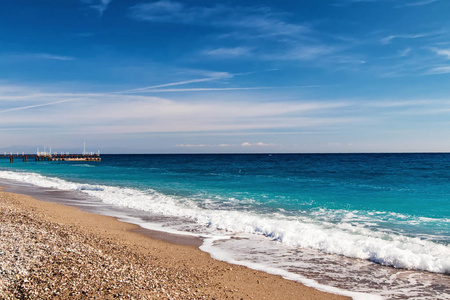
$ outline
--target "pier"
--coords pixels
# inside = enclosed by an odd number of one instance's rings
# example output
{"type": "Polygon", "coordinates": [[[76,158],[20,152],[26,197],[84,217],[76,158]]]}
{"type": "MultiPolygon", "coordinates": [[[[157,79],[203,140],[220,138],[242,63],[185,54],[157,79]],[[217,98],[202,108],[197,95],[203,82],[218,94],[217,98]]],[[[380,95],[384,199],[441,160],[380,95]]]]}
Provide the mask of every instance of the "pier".
{"type": "Polygon", "coordinates": [[[20,153],[12,154],[6,154],[6,153],[0,156],[3,157],[9,157],[10,163],[14,163],[16,159],[23,162],[28,162],[29,159],[37,162],[46,161],[97,161],[95,162],[101,161],[100,154],[92,154],[94,153],[86,154],[47,154],[49,153],[41,154],[24,154],[26,153],[18,154],[20,153]]]}
{"type": "Polygon", "coordinates": [[[39,148],[37,148],[36,154],[25,154],[23,151],[21,155],[19,152],[7,154],[5,151],[0,157],[9,157],[10,163],[14,163],[16,159],[22,159],[23,162],[28,162],[28,158],[37,162],[44,161],[93,161],[97,162],[101,161],[100,152],[99,150],[97,153],[91,152],[86,152],[86,143],[84,143],[83,154],[70,154],[67,152],[61,152],[60,154],[56,153],[52,153],[52,147],[47,153],[45,146],[43,152],[39,151],[39,148]]]}

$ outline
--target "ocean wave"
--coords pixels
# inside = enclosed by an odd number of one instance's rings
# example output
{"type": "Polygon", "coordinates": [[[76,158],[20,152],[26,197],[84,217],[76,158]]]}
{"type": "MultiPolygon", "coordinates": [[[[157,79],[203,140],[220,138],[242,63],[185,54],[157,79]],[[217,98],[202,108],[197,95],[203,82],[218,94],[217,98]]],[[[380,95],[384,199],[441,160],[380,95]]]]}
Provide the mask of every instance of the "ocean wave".
{"type": "Polygon", "coordinates": [[[318,219],[329,222],[342,222],[355,224],[357,223],[369,226],[378,226],[382,223],[391,223],[411,225],[422,225],[449,226],[450,220],[449,218],[441,218],[425,217],[407,214],[403,214],[394,212],[382,211],[373,211],[351,210],[318,208],[320,209],[311,210],[309,213],[318,219]]]}
{"type": "MultiPolygon", "coordinates": [[[[387,232],[378,231],[362,226],[357,226],[348,222],[343,218],[340,223],[330,222],[307,216],[288,216],[279,211],[275,213],[259,213],[255,211],[238,211],[229,206],[225,209],[214,209],[202,208],[199,203],[190,198],[165,195],[150,189],[146,190],[141,190],[102,185],[93,185],[71,182],[57,178],[44,176],[33,173],[22,172],[0,171],[0,178],[29,183],[37,186],[56,189],[77,191],[94,196],[109,204],[125,207],[167,216],[188,218],[203,226],[232,233],[247,233],[265,236],[275,241],[291,246],[315,249],[326,253],[370,260],[376,263],[401,268],[421,270],[439,273],[450,273],[450,247],[439,243],[387,232]]],[[[354,219],[359,214],[355,211],[341,211],[340,214],[346,214],[348,220],[354,219]]],[[[321,214],[327,213],[323,210],[321,214]]]]}

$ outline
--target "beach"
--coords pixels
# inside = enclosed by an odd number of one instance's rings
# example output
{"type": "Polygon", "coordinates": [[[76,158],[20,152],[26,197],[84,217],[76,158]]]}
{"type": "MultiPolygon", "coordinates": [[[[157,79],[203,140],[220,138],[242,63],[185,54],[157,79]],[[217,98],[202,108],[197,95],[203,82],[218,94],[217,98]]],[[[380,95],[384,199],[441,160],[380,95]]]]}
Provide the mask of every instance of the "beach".
{"type": "Polygon", "coordinates": [[[0,196],[0,237],[1,252],[0,299],[65,299],[69,298],[98,299],[152,299],[156,298],[171,299],[349,299],[342,296],[325,293],[281,277],[215,260],[197,248],[198,241],[184,241],[182,245],[165,240],[150,237],[151,232],[144,233],[138,226],[119,221],[114,218],[80,211],[76,208],[59,204],[40,201],[28,196],[1,191],[0,196]]]}

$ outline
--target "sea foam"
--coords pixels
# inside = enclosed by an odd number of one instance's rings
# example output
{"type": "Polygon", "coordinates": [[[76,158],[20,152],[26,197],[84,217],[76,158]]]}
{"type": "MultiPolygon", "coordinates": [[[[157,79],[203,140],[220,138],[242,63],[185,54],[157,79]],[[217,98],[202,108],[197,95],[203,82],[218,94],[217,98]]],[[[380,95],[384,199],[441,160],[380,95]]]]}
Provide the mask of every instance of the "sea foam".
{"type": "MultiPolygon", "coordinates": [[[[238,211],[229,206],[215,209],[205,209],[197,202],[187,197],[180,197],[162,194],[150,189],[142,190],[103,185],[94,185],[72,182],[53,177],[49,177],[34,173],[22,172],[0,171],[0,178],[23,182],[42,187],[62,190],[77,191],[96,197],[106,203],[118,206],[130,208],[170,217],[180,217],[189,219],[201,226],[208,227],[209,232],[213,230],[227,231],[229,233],[244,233],[261,235],[280,243],[290,246],[315,249],[325,253],[343,255],[349,257],[366,259],[382,265],[440,273],[450,273],[450,246],[403,235],[373,230],[342,221],[337,223],[329,222],[302,215],[296,216],[288,216],[281,213],[260,213],[254,210],[238,211]]],[[[352,213],[348,212],[348,217],[352,218],[352,213]]]]}

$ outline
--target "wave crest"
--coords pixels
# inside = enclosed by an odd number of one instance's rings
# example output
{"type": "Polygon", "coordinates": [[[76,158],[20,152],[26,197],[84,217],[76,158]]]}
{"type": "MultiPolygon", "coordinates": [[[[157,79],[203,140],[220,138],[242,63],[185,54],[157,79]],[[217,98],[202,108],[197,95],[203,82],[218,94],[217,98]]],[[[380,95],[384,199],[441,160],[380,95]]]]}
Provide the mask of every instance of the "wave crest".
{"type": "Polygon", "coordinates": [[[198,203],[188,198],[165,195],[150,189],[144,191],[135,189],[101,185],[94,185],[75,183],[53,177],[49,177],[34,173],[4,171],[0,171],[0,178],[24,182],[42,187],[81,192],[94,196],[109,204],[125,207],[167,216],[188,218],[211,229],[224,230],[233,233],[246,233],[263,235],[271,239],[287,245],[299,247],[316,249],[325,253],[342,255],[356,258],[367,259],[380,264],[400,268],[422,270],[439,273],[450,273],[450,246],[397,234],[382,232],[356,226],[346,222],[334,223],[322,221],[306,216],[287,216],[280,213],[262,214],[255,211],[236,211],[229,207],[225,209],[205,209],[200,207],[198,203]]]}

